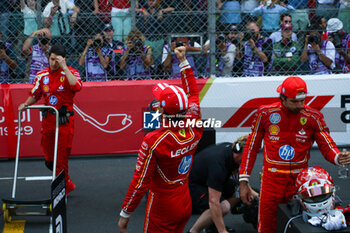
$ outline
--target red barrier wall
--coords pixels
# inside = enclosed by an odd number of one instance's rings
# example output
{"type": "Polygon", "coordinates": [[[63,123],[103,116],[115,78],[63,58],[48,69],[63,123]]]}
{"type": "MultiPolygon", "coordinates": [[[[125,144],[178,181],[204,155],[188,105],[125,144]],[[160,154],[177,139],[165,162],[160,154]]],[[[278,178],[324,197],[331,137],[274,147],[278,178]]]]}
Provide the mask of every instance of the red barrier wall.
{"type": "MultiPolygon", "coordinates": [[[[75,133],[73,144],[72,155],[116,154],[137,152],[142,139],[145,134],[142,129],[143,119],[143,112],[153,98],[151,91],[153,87],[160,80],[144,80],[140,81],[121,81],[99,82],[89,82],[83,83],[83,89],[75,96],[75,133]]],[[[0,158],[14,157],[17,137],[13,135],[17,131],[18,117],[18,113],[17,109],[19,104],[25,101],[32,86],[31,84],[12,84],[10,85],[1,85],[0,90],[0,158]]],[[[23,133],[21,137],[21,144],[20,155],[24,157],[42,156],[42,151],[40,146],[41,134],[40,136],[41,122],[39,110],[28,110],[22,113],[22,121],[23,133]]],[[[181,85],[181,80],[166,80],[165,82],[172,84],[181,85]]],[[[202,79],[198,81],[199,90],[203,87],[207,80],[202,79]]]]}

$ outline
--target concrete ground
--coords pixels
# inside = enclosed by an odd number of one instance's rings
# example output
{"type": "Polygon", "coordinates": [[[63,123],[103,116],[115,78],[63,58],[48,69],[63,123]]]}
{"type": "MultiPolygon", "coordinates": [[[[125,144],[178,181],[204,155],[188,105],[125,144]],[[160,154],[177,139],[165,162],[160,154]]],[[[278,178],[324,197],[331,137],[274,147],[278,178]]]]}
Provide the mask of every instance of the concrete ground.
{"type": "MultiPolygon", "coordinates": [[[[70,175],[77,187],[68,197],[67,217],[68,233],[107,233],[118,232],[117,223],[121,204],[125,196],[132,177],[136,159],[135,155],[123,156],[105,156],[73,157],[70,161],[70,175]]],[[[337,193],[345,203],[350,203],[350,188],[349,183],[350,179],[338,179],[337,171],[337,167],[327,162],[322,156],[318,150],[312,150],[310,165],[317,165],[326,169],[332,176],[338,188],[337,193]]],[[[50,181],[26,181],[20,180],[17,187],[16,198],[31,200],[48,198],[50,195],[50,181]]],[[[12,180],[6,180],[5,177],[13,177],[14,161],[0,160],[0,198],[10,197],[12,189],[12,180]]],[[[50,173],[45,167],[42,159],[26,159],[20,161],[19,176],[27,176],[50,175],[50,173]]],[[[24,233],[40,233],[49,232],[49,217],[15,217],[12,219],[25,219],[26,223],[24,233]]],[[[251,224],[245,223],[241,215],[236,215],[228,214],[225,218],[225,224],[230,227],[235,229],[237,233],[252,233],[256,232],[251,224]]],[[[131,218],[128,229],[128,233],[137,233],[142,232],[143,222],[145,210],[146,199],[143,200],[131,218]]],[[[262,167],[262,155],[259,154],[251,180],[252,186],[259,187],[259,173],[262,167]]],[[[185,229],[187,231],[199,216],[193,214],[185,229]]],[[[4,226],[4,220],[0,209],[0,232],[3,232],[4,226]]]]}

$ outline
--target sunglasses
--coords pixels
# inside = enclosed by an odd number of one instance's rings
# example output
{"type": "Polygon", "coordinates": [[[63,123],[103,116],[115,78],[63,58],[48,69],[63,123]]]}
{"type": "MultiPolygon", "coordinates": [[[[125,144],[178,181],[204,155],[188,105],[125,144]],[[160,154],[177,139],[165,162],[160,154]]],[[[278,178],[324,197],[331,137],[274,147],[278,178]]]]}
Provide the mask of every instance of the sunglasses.
{"type": "Polygon", "coordinates": [[[286,20],[283,22],[287,23],[291,23],[293,21],[289,20],[286,20]]]}

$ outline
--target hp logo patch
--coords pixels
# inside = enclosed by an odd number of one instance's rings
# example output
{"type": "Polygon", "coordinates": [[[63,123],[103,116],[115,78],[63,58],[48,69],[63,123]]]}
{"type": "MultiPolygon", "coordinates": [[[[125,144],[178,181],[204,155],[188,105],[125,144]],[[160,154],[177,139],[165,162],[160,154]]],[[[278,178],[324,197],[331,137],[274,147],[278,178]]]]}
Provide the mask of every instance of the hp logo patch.
{"type": "Polygon", "coordinates": [[[58,100],[56,96],[53,95],[49,97],[49,103],[52,105],[56,105],[58,100]]]}
{"type": "Polygon", "coordinates": [[[50,83],[49,82],[49,77],[47,76],[46,75],[43,79],[43,83],[46,84],[50,83]]]}
{"type": "Polygon", "coordinates": [[[284,160],[290,160],[294,158],[295,152],[294,148],[289,145],[284,145],[280,147],[279,152],[279,156],[284,160]]]}
{"type": "Polygon", "coordinates": [[[179,175],[180,174],[186,174],[189,170],[191,166],[192,159],[192,155],[188,155],[184,157],[183,158],[178,168],[179,175]]]}
{"type": "Polygon", "coordinates": [[[280,114],[276,113],[272,113],[274,114],[271,114],[269,119],[271,123],[276,124],[280,122],[281,118],[280,114]]]}
{"type": "Polygon", "coordinates": [[[161,113],[159,111],[155,112],[154,111],[152,112],[144,112],[143,115],[143,128],[146,129],[156,129],[160,128],[161,124],[161,117],[160,119],[161,113]]]}

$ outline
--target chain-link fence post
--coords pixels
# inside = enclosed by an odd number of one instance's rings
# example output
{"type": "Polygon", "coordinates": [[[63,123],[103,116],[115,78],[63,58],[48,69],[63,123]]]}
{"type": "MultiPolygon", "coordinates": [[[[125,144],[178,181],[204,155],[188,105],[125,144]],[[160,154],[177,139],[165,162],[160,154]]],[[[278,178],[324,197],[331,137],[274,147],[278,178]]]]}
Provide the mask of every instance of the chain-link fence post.
{"type": "Polygon", "coordinates": [[[136,0],[131,0],[131,9],[132,23],[131,21],[132,25],[132,29],[135,29],[136,27],[136,10],[135,12],[136,6],[136,0]]]}
{"type": "Polygon", "coordinates": [[[216,33],[215,35],[216,29],[216,1],[214,0],[209,0],[208,3],[208,36],[210,43],[209,67],[210,68],[209,71],[211,77],[215,76],[215,69],[216,71],[215,63],[216,55],[215,57],[216,51],[216,42],[215,44],[216,38],[216,33]]]}
{"type": "Polygon", "coordinates": [[[42,6],[42,0],[37,0],[37,5],[36,3],[37,10],[36,21],[37,19],[38,29],[39,29],[43,27],[43,23],[42,23],[43,21],[41,12],[43,11],[42,6]]]}

